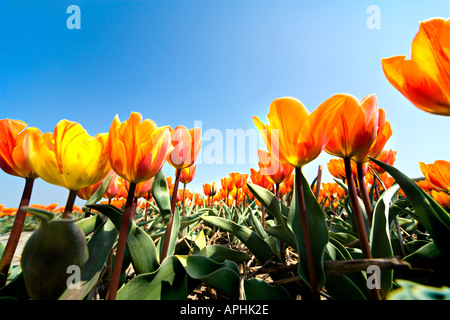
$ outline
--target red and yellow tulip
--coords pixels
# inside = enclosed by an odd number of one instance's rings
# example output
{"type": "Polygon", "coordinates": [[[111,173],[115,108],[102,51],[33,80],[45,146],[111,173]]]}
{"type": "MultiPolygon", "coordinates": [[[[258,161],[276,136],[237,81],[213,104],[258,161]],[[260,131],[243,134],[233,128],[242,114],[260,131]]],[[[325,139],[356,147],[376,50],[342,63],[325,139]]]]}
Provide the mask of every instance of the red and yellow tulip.
{"type": "Polygon", "coordinates": [[[112,169],[121,177],[130,182],[138,183],[149,179],[155,176],[163,166],[166,161],[168,155],[172,149],[170,141],[170,131],[168,126],[158,127],[152,120],[148,119],[142,120],[142,115],[136,112],[132,112],[127,120],[120,122],[119,117],[116,115],[109,129],[109,158],[112,169]]]}
{"type": "Polygon", "coordinates": [[[0,168],[5,172],[11,175],[18,176],[27,179],[27,178],[34,179],[38,177],[38,175],[31,167],[26,160],[23,148],[25,138],[29,133],[34,134],[35,131],[25,127],[28,125],[24,122],[19,120],[1,119],[0,122],[0,168]]]}

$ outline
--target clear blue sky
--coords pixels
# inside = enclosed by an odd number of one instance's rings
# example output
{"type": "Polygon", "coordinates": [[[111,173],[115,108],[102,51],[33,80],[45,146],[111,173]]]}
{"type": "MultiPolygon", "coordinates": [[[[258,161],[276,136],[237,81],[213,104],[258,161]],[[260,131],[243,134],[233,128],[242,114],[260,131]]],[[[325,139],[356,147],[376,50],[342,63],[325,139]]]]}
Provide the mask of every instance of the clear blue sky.
{"type": "MultiPolygon", "coordinates": [[[[62,119],[77,121],[92,135],[107,131],[116,113],[124,121],[133,110],[161,125],[194,127],[194,121],[202,121],[203,132],[212,129],[225,134],[227,129],[255,130],[251,116],[256,115],[265,122],[270,102],[275,98],[289,95],[299,98],[310,111],[332,95],[343,92],[352,93],[360,99],[372,92],[378,96],[379,106],[385,108],[394,133],[386,148],[397,149],[396,167],[411,177],[421,176],[418,161],[429,163],[439,159],[449,160],[450,118],[428,114],[416,108],[388,83],[382,71],[380,58],[402,54],[409,55],[411,42],[419,27],[419,22],[437,16],[450,17],[450,4],[449,0],[431,1],[287,1],[245,0],[61,1],[6,1],[0,2],[0,118],[20,119],[44,131],[52,131],[55,124],[62,119]],[[66,22],[70,15],[65,11],[69,5],[78,5],[81,10],[81,29],[68,30],[66,22]],[[369,29],[365,23],[372,14],[365,12],[371,4],[380,8],[380,29],[369,29]]],[[[247,164],[202,164],[198,166],[195,180],[189,187],[200,192],[202,183],[216,181],[234,171],[247,173],[258,165],[247,160],[247,164]]],[[[18,205],[25,180],[0,172],[0,203],[13,207],[18,205]]],[[[31,203],[65,203],[68,191],[37,179],[31,203]]],[[[325,154],[303,168],[310,182],[314,179],[319,163],[324,166],[331,157],[325,154]]],[[[174,171],[170,166],[164,166],[165,175],[173,175],[174,171]]],[[[331,181],[331,177],[325,173],[324,181],[331,181]]],[[[204,140],[204,148],[213,142],[204,140]]]]}

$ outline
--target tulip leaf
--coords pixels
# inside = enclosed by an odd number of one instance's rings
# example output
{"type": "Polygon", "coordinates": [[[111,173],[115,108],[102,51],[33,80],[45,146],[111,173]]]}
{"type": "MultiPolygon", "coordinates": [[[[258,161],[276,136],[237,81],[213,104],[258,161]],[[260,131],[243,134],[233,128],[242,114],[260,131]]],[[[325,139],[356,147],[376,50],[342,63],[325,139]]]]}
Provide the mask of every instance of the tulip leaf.
{"type": "Polygon", "coordinates": [[[54,213],[49,211],[37,208],[23,206],[22,205],[21,210],[30,214],[31,214],[36,217],[42,222],[48,222],[54,219],[56,216],[54,213]]]}
{"type": "Polygon", "coordinates": [[[169,187],[165,176],[163,170],[160,170],[154,178],[152,185],[152,195],[159,209],[159,211],[164,220],[167,221],[169,220],[172,214],[171,209],[171,200],[170,196],[169,187]]]}
{"type": "Polygon", "coordinates": [[[129,231],[127,239],[126,244],[127,249],[130,254],[133,266],[137,274],[148,273],[155,271],[159,266],[156,247],[151,237],[144,231],[140,227],[136,226],[135,222],[131,220],[131,227],[129,231]]]}
{"type": "MultiPolygon", "coordinates": [[[[172,227],[170,231],[170,237],[166,257],[174,254],[177,242],[178,237],[178,233],[180,229],[180,216],[179,209],[177,206],[174,211],[175,211],[173,217],[172,227]]],[[[158,244],[158,248],[159,256],[157,257],[161,258],[163,246],[166,236],[168,233],[168,226],[167,226],[165,231],[160,240],[158,244]]]]}
{"type": "Polygon", "coordinates": [[[425,192],[411,179],[394,167],[376,159],[371,158],[371,160],[389,173],[400,186],[414,208],[414,212],[410,212],[425,228],[430,234],[436,245],[441,251],[447,254],[450,254],[450,215],[429,195],[425,192]]]}
{"type": "Polygon", "coordinates": [[[87,205],[87,207],[96,210],[100,212],[109,218],[113,223],[118,231],[120,230],[123,215],[123,211],[122,211],[114,206],[109,204],[94,204],[90,205],[87,205]]]}
{"type": "Polygon", "coordinates": [[[88,200],[86,201],[85,206],[97,203],[98,202],[102,199],[109,186],[112,176],[109,176],[104,180],[100,186],[88,200]]]}
{"type": "Polygon", "coordinates": [[[288,291],[284,288],[280,286],[270,285],[265,281],[261,279],[255,278],[244,280],[244,284],[245,296],[246,300],[293,300],[289,295],[288,291]]]}
{"type": "Polygon", "coordinates": [[[116,300],[183,300],[187,299],[188,292],[187,289],[187,279],[185,270],[179,259],[174,256],[168,256],[162,263],[158,269],[151,273],[142,274],[137,276],[118,290],[116,300]]]}
{"type": "MultiPolygon", "coordinates": [[[[208,216],[204,216],[200,218],[205,221],[207,224],[218,227],[223,231],[229,232],[235,236],[246,245],[249,250],[255,255],[255,259],[260,263],[263,264],[275,256],[275,254],[267,243],[259,236],[254,232],[248,228],[237,224],[234,222],[224,218],[218,217],[208,216]]],[[[279,260],[276,256],[275,258],[275,260],[279,260]]]]}
{"type": "Polygon", "coordinates": [[[76,225],[82,230],[85,235],[87,235],[93,232],[97,226],[98,220],[100,220],[98,215],[93,215],[87,218],[84,218],[76,222],[76,225]]]}
{"type": "MultiPolygon", "coordinates": [[[[317,283],[317,291],[325,284],[324,259],[325,249],[329,241],[329,237],[325,214],[322,210],[307,181],[299,169],[296,173],[301,175],[303,186],[308,226],[310,235],[310,240],[317,283]]],[[[297,188],[297,179],[295,179],[294,188],[294,195],[293,195],[288,218],[288,224],[295,236],[296,242],[296,248],[300,258],[298,271],[301,278],[310,286],[309,274],[308,269],[306,253],[306,245],[304,240],[301,221],[299,211],[299,202],[297,188]]]]}
{"type": "Polygon", "coordinates": [[[248,188],[259,202],[266,208],[268,214],[272,215],[278,221],[284,226],[286,226],[286,218],[282,214],[280,203],[277,198],[273,193],[266,189],[260,186],[251,183],[247,183],[248,188]]]}
{"type": "Polygon", "coordinates": [[[221,245],[208,245],[199,253],[216,262],[221,263],[227,260],[233,261],[239,264],[250,260],[251,258],[246,253],[235,250],[225,247],[221,245]]]}
{"type": "Polygon", "coordinates": [[[229,261],[225,261],[222,263],[218,263],[204,256],[198,255],[193,255],[189,256],[177,256],[180,261],[183,265],[188,275],[193,279],[200,280],[208,286],[212,287],[231,299],[238,299],[239,297],[240,278],[239,273],[239,269],[236,263],[229,261]]]}
{"type": "MultiPolygon", "coordinates": [[[[369,240],[371,247],[372,258],[384,258],[393,256],[393,251],[391,243],[389,214],[391,201],[394,196],[398,193],[400,186],[396,184],[383,193],[375,205],[373,212],[373,216],[372,227],[369,240]]],[[[381,298],[385,297],[392,287],[393,275],[393,270],[381,270],[380,276],[381,282],[381,298]]]]}
{"type": "Polygon", "coordinates": [[[89,254],[89,258],[85,265],[81,269],[81,273],[79,278],[79,282],[75,283],[73,287],[66,289],[59,299],[62,300],[83,300],[97,283],[103,268],[117,238],[118,232],[111,220],[106,220],[100,227],[96,229],[91,238],[87,244],[89,254]]]}

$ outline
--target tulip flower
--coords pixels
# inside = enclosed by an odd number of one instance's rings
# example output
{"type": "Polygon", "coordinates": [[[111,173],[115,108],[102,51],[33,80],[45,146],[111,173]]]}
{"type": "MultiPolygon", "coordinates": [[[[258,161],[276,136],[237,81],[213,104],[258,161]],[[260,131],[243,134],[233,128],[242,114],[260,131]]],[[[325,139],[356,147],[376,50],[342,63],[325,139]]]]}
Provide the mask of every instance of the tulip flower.
{"type": "Polygon", "coordinates": [[[272,157],[270,153],[263,150],[258,150],[259,163],[258,163],[261,173],[269,179],[275,186],[275,194],[279,199],[279,187],[281,183],[282,183],[290,177],[294,170],[294,167],[290,164],[280,163],[273,155],[272,157]]]}
{"type": "Polygon", "coordinates": [[[443,160],[437,160],[432,164],[426,164],[422,162],[419,163],[422,172],[427,180],[430,181],[433,186],[439,190],[444,190],[442,191],[450,192],[450,162],[443,160]]]}
{"type": "Polygon", "coordinates": [[[155,123],[149,119],[142,120],[142,115],[136,112],[132,112],[129,118],[121,123],[117,115],[115,117],[109,130],[109,159],[113,170],[121,177],[130,182],[137,183],[148,180],[156,175],[163,166],[166,161],[168,155],[172,149],[170,142],[170,131],[168,126],[161,127],[157,127],[155,123]]]}
{"type": "MultiPolygon", "coordinates": [[[[370,258],[372,257],[363,218],[356,191],[356,187],[352,171],[351,158],[368,150],[372,145],[377,135],[379,113],[377,99],[376,95],[372,94],[367,96],[360,101],[355,97],[349,94],[337,94],[328,99],[322,104],[336,107],[340,110],[340,115],[336,124],[333,134],[325,148],[326,152],[344,159],[344,163],[346,172],[346,179],[354,217],[362,251],[365,258],[370,258]]],[[[371,292],[378,298],[378,291],[372,290],[371,292]]]]}
{"type": "Polygon", "coordinates": [[[408,61],[405,55],[394,56],[389,58],[382,59],[382,65],[384,73],[387,79],[391,84],[395,88],[416,107],[426,112],[437,115],[450,116],[450,52],[449,48],[450,36],[450,19],[434,18],[420,23],[419,30],[412,41],[411,52],[411,57],[408,61]]]}
{"type": "Polygon", "coordinates": [[[180,125],[173,130],[171,130],[171,138],[173,149],[170,154],[167,160],[174,168],[179,169],[183,169],[193,165],[198,155],[202,145],[201,130],[200,128],[194,128],[189,130],[185,127],[180,125]]]}
{"type": "Polygon", "coordinates": [[[21,177],[25,179],[25,184],[20,202],[9,237],[0,261],[0,274],[5,275],[0,277],[0,287],[5,285],[9,269],[15,252],[25,223],[26,213],[20,208],[29,205],[34,182],[38,175],[31,167],[26,160],[23,148],[25,139],[28,135],[33,134],[33,130],[27,126],[25,122],[18,120],[2,119],[0,122],[0,167],[5,173],[16,176],[21,177]]]}
{"type": "Polygon", "coordinates": [[[314,263],[309,229],[303,192],[303,175],[301,168],[306,164],[317,158],[327,144],[334,129],[335,124],[340,113],[338,106],[330,104],[321,104],[317,109],[310,113],[302,103],[298,99],[291,97],[284,97],[275,100],[270,104],[268,116],[269,124],[267,125],[260,121],[258,117],[254,116],[253,120],[261,135],[271,155],[280,162],[285,164],[289,164],[295,167],[297,183],[297,193],[299,200],[299,211],[301,223],[303,239],[306,249],[305,254],[309,277],[310,285],[314,298],[318,298],[318,284],[315,272],[315,261],[314,263]]]}
{"type": "Polygon", "coordinates": [[[181,170],[180,177],[180,182],[183,183],[182,203],[182,208],[183,206],[182,212],[182,216],[186,215],[185,214],[185,200],[186,188],[186,184],[190,183],[193,179],[194,178],[196,169],[196,165],[195,165],[187,167],[181,170]]]}
{"type": "Polygon", "coordinates": [[[259,185],[260,186],[266,189],[270,189],[273,185],[273,182],[269,180],[267,176],[262,174],[261,171],[261,169],[257,171],[255,169],[251,168],[250,171],[250,178],[253,184],[259,185]]]}
{"type": "Polygon", "coordinates": [[[112,178],[104,195],[104,198],[110,200],[114,198],[119,198],[125,196],[126,198],[126,195],[124,191],[124,180],[120,177],[111,169],[112,178]]]}
{"type": "MultiPolygon", "coordinates": [[[[395,151],[391,149],[387,150],[383,150],[380,154],[376,159],[386,163],[392,166],[395,163],[397,151],[395,151]]],[[[380,167],[376,164],[374,162],[370,161],[370,165],[378,174],[382,174],[386,171],[380,167]]]]}
{"type": "Polygon", "coordinates": [[[110,286],[107,297],[108,300],[115,300],[119,283],[130,219],[134,214],[135,209],[134,202],[134,192],[138,183],[151,179],[160,171],[172,149],[170,138],[170,131],[169,127],[157,127],[155,123],[150,119],[142,120],[142,115],[136,112],[132,112],[127,120],[121,123],[117,115],[115,116],[109,130],[109,159],[112,169],[121,177],[130,182],[122,223],[119,232],[119,237],[112,274],[110,286]]]}

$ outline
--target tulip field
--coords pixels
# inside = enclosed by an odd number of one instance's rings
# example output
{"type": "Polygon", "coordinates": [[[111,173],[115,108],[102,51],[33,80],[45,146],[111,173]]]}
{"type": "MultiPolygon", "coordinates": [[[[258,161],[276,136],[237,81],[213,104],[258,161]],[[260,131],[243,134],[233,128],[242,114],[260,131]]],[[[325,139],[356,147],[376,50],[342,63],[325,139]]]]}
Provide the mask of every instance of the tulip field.
{"type": "MultiPolygon", "coordinates": [[[[202,147],[202,133],[200,128],[160,126],[140,112],[132,112],[127,119],[113,118],[108,132],[90,136],[80,123],[63,119],[55,124],[53,132],[44,132],[18,119],[0,119],[0,166],[4,173],[23,180],[24,186],[18,208],[0,207],[0,233],[10,235],[6,244],[0,244],[0,299],[19,300],[449,300],[450,293],[450,159],[437,159],[432,163],[419,162],[423,177],[408,177],[395,163],[397,151],[385,147],[392,134],[389,114],[379,106],[376,93],[360,99],[348,92],[330,96],[311,112],[295,97],[275,97],[267,106],[267,118],[252,117],[253,122],[267,148],[258,151],[259,167],[246,172],[231,172],[219,181],[202,181],[203,190],[193,193],[189,187],[195,178],[197,157],[202,147]],[[36,178],[68,190],[67,204],[34,204],[30,201],[36,178]],[[302,170],[322,153],[327,153],[335,158],[318,166],[315,180],[308,181],[302,170]],[[24,232],[32,232],[20,254],[20,264],[11,264],[20,238],[24,232]],[[326,170],[333,176],[333,181],[323,181],[322,176],[326,170]],[[83,199],[83,206],[75,206],[75,199],[83,199]],[[163,170],[164,164],[169,164],[173,171],[163,170]]],[[[387,82],[416,107],[437,117],[450,117],[450,20],[436,18],[421,22],[420,28],[412,43],[411,60],[398,56],[382,59],[382,66],[387,82]]]]}

